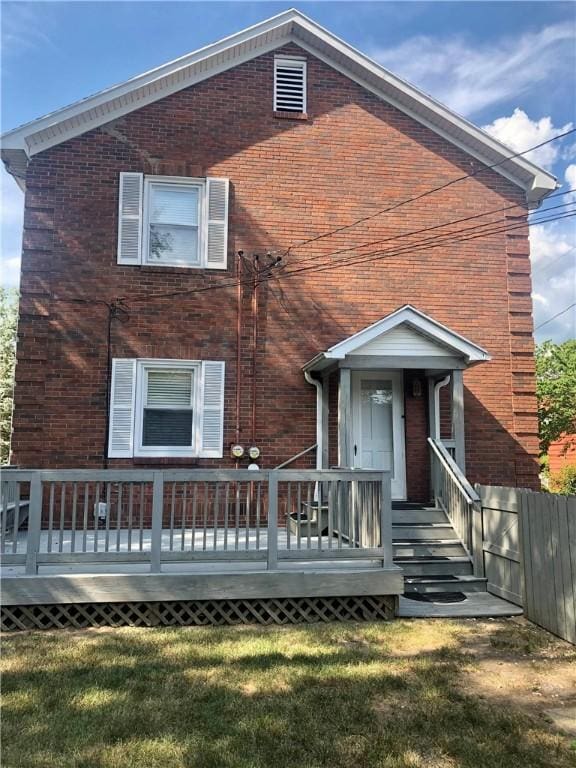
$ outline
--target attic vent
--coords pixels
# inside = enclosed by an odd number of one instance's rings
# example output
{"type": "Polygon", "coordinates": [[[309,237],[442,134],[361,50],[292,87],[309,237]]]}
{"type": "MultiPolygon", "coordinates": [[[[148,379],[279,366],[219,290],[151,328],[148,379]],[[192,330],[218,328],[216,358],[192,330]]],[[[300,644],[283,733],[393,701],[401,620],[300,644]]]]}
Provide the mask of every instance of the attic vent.
{"type": "Polygon", "coordinates": [[[302,59],[297,59],[278,57],[275,59],[274,82],[274,111],[301,113],[306,113],[306,61],[302,59]]]}

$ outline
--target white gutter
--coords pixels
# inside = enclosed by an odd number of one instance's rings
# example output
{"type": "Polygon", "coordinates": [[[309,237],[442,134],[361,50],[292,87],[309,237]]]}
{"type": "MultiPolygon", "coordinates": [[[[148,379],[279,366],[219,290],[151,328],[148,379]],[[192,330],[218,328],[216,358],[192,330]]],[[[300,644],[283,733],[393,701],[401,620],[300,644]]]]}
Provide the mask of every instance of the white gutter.
{"type": "Polygon", "coordinates": [[[316,464],[316,468],[321,471],[322,467],[323,439],[322,420],[322,415],[323,387],[322,382],[312,377],[309,371],[304,371],[305,380],[316,387],[316,464]]]}

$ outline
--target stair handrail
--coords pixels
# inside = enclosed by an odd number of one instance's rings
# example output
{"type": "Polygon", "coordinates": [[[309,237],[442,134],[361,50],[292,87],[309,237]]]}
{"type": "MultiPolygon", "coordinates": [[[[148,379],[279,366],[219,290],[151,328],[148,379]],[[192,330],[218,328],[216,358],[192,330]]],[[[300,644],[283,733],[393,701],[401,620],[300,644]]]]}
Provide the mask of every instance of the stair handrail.
{"type": "Polygon", "coordinates": [[[472,486],[468,481],[460,468],[441,441],[428,436],[428,442],[432,450],[454,481],[459,487],[468,502],[472,504],[480,502],[480,497],[472,486]]]}

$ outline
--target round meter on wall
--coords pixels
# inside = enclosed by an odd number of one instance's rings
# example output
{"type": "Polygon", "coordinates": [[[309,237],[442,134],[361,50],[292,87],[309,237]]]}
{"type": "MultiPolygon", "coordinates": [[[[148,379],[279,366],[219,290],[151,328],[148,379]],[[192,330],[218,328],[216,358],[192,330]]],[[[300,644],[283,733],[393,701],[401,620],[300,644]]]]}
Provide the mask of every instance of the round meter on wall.
{"type": "Polygon", "coordinates": [[[250,458],[250,459],[255,460],[259,458],[261,453],[259,448],[255,446],[253,446],[249,448],[248,454],[250,458]]]}
{"type": "Polygon", "coordinates": [[[237,444],[231,446],[231,454],[233,458],[239,459],[243,457],[245,452],[244,446],[237,444]]]}

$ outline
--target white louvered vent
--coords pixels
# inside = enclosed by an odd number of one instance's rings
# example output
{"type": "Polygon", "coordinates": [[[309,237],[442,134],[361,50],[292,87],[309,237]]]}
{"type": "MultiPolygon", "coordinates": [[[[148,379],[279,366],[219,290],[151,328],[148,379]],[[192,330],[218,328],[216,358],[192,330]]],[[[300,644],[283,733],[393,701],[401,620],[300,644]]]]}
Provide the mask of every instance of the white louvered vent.
{"type": "Polygon", "coordinates": [[[109,427],[109,457],[126,458],[133,456],[133,433],[136,363],[136,359],[113,359],[112,364],[112,373],[109,427]]]}
{"type": "Polygon", "coordinates": [[[227,263],[228,206],[229,190],[229,183],[227,178],[207,178],[208,215],[206,241],[206,267],[214,269],[226,269],[227,263]]]}
{"type": "Polygon", "coordinates": [[[275,61],[274,78],[274,110],[301,113],[306,113],[306,60],[277,57],[275,61]]]}
{"type": "Polygon", "coordinates": [[[201,441],[201,456],[221,458],[223,454],[223,423],[224,401],[224,373],[225,367],[224,362],[216,361],[204,361],[203,366],[203,385],[202,390],[203,398],[201,441]]]}
{"type": "Polygon", "coordinates": [[[121,172],[120,176],[117,260],[119,264],[136,265],[141,263],[142,217],[143,174],[131,172],[121,172]]]}

